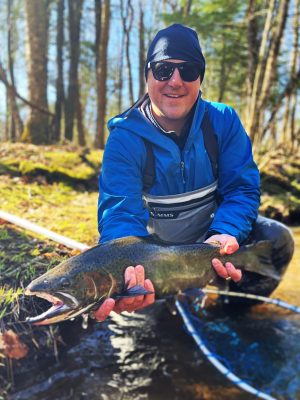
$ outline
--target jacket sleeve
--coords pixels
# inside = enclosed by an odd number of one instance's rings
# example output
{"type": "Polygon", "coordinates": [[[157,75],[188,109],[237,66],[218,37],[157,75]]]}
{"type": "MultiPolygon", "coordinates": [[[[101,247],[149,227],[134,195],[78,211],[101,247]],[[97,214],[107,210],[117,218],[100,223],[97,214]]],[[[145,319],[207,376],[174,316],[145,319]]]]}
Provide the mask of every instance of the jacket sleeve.
{"type": "MultiPolygon", "coordinates": [[[[216,212],[210,231],[215,231],[221,233],[226,233],[236,237],[239,243],[243,242],[247,237],[251,231],[253,222],[256,220],[260,203],[260,183],[259,172],[253,159],[251,142],[242,125],[235,111],[227,106],[223,115],[223,121],[213,121],[223,128],[221,128],[221,134],[218,138],[219,144],[219,167],[218,190],[219,206],[216,212]]],[[[215,126],[216,132],[218,132],[217,126],[215,126]]]]}
{"type": "Polygon", "coordinates": [[[145,157],[145,149],[142,140],[129,132],[116,128],[111,132],[105,148],[99,180],[98,221],[98,227],[101,243],[114,239],[127,236],[147,236],[148,232],[146,228],[149,216],[147,209],[143,206],[142,193],[142,182],[143,160],[145,157]]]}

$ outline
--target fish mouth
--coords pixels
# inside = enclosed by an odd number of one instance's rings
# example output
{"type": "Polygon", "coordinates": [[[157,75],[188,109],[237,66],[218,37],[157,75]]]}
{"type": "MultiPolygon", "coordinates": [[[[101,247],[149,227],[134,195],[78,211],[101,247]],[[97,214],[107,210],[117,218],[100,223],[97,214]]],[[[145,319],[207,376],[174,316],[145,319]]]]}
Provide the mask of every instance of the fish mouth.
{"type": "Polygon", "coordinates": [[[41,314],[34,317],[30,317],[26,318],[26,322],[28,322],[34,325],[45,325],[53,323],[58,322],[71,318],[71,314],[75,311],[73,307],[65,303],[62,299],[48,293],[44,292],[34,292],[29,289],[25,289],[25,295],[30,296],[35,296],[46,300],[53,305],[46,311],[41,314]]]}

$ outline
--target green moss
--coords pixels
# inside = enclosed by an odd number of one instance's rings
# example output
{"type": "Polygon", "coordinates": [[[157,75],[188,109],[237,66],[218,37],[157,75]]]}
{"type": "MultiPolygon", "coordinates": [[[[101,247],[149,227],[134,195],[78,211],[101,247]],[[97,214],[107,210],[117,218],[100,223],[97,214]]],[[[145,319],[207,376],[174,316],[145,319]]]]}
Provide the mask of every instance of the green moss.
{"type": "Polygon", "coordinates": [[[294,179],[294,180],[291,181],[291,185],[294,190],[294,191],[299,192],[300,195],[300,182],[298,182],[298,181],[294,179]]]}
{"type": "Polygon", "coordinates": [[[0,230],[0,240],[9,240],[10,238],[10,236],[7,230],[3,229],[4,230],[0,230]]]}
{"type": "Polygon", "coordinates": [[[47,168],[41,163],[36,163],[29,160],[27,162],[27,160],[25,161],[21,161],[19,165],[19,170],[22,175],[26,175],[31,174],[38,169],[42,171],[47,171],[47,168]]]}
{"type": "Polygon", "coordinates": [[[104,150],[93,150],[89,152],[86,157],[89,162],[97,169],[99,169],[102,163],[103,155],[104,150]]]}
{"type": "Polygon", "coordinates": [[[48,151],[44,153],[45,160],[49,162],[50,165],[63,166],[61,167],[69,168],[81,163],[81,160],[79,154],[74,152],[68,152],[61,150],[63,151],[48,151]]]}
{"type": "Polygon", "coordinates": [[[73,147],[43,146],[26,145],[18,143],[19,144],[5,144],[0,163],[0,174],[6,174],[24,176],[32,178],[44,177],[48,183],[65,181],[64,182],[70,185],[76,185],[84,183],[85,185],[96,187],[97,178],[102,160],[103,155],[103,151],[97,150],[92,150],[73,147]]]}

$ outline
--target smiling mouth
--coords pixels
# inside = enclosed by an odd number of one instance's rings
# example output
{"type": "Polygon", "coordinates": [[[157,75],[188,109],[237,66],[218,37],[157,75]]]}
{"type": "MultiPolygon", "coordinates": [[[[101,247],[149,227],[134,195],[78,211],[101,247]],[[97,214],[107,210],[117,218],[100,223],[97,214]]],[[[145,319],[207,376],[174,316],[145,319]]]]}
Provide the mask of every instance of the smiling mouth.
{"type": "Polygon", "coordinates": [[[165,96],[169,98],[176,99],[184,97],[184,95],[177,95],[169,94],[165,94],[165,96]]]}

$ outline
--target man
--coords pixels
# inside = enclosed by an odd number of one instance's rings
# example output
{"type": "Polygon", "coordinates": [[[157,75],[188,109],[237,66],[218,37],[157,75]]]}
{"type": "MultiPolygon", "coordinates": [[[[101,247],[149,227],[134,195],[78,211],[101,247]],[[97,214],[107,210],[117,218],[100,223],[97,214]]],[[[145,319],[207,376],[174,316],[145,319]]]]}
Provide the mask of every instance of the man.
{"type": "MultiPolygon", "coordinates": [[[[266,227],[271,226],[273,247],[283,249],[280,260],[273,260],[280,271],[284,271],[292,255],[293,245],[290,233],[283,225],[257,216],[260,199],[259,173],[252,157],[251,143],[237,115],[233,109],[223,104],[204,101],[201,97],[200,87],[205,74],[205,60],[195,31],[178,23],[158,32],[148,50],[145,71],[148,93],[127,111],[109,121],[110,134],[105,150],[100,178],[100,191],[98,217],[101,242],[126,236],[144,236],[154,234],[164,241],[175,243],[207,242],[220,244],[220,254],[231,254],[239,248],[239,243],[263,239],[269,236],[266,227]]],[[[111,311],[132,311],[146,306],[154,302],[154,293],[144,296],[119,300],[107,299],[95,314],[99,321],[104,320],[111,311]]],[[[222,264],[220,260],[212,259],[212,266],[220,277],[231,280],[230,285],[236,285],[238,290],[246,290],[261,279],[255,274],[246,274],[241,281],[242,273],[230,263],[222,264]]],[[[125,283],[130,287],[138,284],[144,286],[150,293],[155,290],[151,282],[145,278],[143,266],[129,266],[125,272],[125,283]]],[[[276,283],[264,277],[262,290],[267,295],[275,288],[276,283]]]]}

